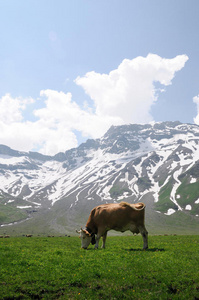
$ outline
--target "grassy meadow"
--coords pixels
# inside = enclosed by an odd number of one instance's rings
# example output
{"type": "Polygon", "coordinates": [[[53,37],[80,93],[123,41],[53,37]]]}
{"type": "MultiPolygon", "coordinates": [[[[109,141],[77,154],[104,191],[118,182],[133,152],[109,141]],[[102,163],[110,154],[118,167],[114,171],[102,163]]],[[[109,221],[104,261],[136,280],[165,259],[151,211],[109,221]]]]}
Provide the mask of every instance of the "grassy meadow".
{"type": "Polygon", "coordinates": [[[187,299],[199,300],[199,236],[149,236],[149,248],[146,252],[142,250],[142,239],[140,235],[136,236],[107,236],[107,248],[95,250],[90,246],[88,250],[81,249],[79,237],[13,237],[0,239],[0,299],[115,299],[187,299]]]}

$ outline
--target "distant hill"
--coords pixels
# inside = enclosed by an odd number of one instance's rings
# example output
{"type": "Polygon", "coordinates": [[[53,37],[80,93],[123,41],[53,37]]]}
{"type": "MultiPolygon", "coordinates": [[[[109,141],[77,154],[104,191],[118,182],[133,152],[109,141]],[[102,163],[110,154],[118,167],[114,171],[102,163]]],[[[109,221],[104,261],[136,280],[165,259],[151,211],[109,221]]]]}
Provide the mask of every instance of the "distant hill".
{"type": "Polygon", "coordinates": [[[61,234],[74,233],[75,229],[85,224],[91,209],[95,206],[105,202],[117,202],[123,200],[133,203],[141,201],[146,203],[146,226],[150,233],[197,233],[199,229],[199,126],[191,124],[183,124],[179,122],[164,122],[144,125],[133,124],[120,126],[112,126],[102,138],[94,140],[90,139],[76,148],[51,156],[47,156],[34,152],[27,153],[13,150],[4,145],[0,145],[0,233],[6,232],[14,235],[30,233],[37,234],[61,234]]]}

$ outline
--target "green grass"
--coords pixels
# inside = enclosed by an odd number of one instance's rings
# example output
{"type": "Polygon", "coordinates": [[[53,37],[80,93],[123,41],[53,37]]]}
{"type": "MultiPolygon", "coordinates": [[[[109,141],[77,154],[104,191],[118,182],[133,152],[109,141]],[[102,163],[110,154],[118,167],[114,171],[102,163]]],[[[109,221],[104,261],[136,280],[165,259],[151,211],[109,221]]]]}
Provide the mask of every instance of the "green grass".
{"type": "Polygon", "coordinates": [[[0,224],[3,223],[9,223],[14,222],[27,218],[27,213],[24,211],[15,207],[9,206],[11,205],[6,205],[0,204],[0,224]]]}
{"type": "Polygon", "coordinates": [[[76,237],[65,237],[47,238],[39,237],[0,239],[0,299],[105,299],[199,299],[199,236],[149,236],[149,250],[142,252],[142,239],[140,235],[134,237],[128,236],[107,237],[107,249],[94,250],[92,245],[88,250],[80,249],[80,240],[76,237]]]}

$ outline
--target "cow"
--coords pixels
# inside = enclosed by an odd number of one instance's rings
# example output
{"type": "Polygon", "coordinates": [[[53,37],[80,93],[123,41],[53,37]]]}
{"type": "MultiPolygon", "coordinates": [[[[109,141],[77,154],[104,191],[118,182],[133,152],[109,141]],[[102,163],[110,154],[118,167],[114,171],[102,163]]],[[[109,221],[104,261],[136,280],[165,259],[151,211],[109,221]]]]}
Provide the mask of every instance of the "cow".
{"type": "Polygon", "coordinates": [[[144,224],[145,210],[145,204],[142,203],[130,204],[126,202],[121,202],[119,203],[102,204],[96,207],[92,210],[89,217],[85,228],[78,231],[76,230],[77,233],[81,235],[79,237],[81,240],[81,248],[87,249],[90,243],[95,244],[95,249],[99,248],[98,247],[100,238],[103,237],[103,241],[102,248],[105,248],[106,237],[109,230],[114,230],[122,232],[129,230],[133,233],[141,233],[143,240],[143,249],[148,249],[148,233],[146,229],[144,224]]]}

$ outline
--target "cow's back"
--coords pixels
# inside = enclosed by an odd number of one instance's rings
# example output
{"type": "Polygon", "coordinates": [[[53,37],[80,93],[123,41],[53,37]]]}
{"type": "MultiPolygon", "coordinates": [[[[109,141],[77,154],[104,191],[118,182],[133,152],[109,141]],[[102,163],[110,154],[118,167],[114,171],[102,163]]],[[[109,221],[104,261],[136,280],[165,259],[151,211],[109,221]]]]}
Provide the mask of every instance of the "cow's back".
{"type": "Polygon", "coordinates": [[[122,231],[126,229],[130,223],[133,226],[138,227],[144,224],[144,209],[145,205],[141,203],[135,204],[131,204],[124,202],[120,202],[122,203],[117,204],[119,203],[103,204],[98,206],[92,210],[90,216],[90,220],[98,232],[98,228],[103,226],[107,228],[108,230],[112,229],[122,231]]]}

